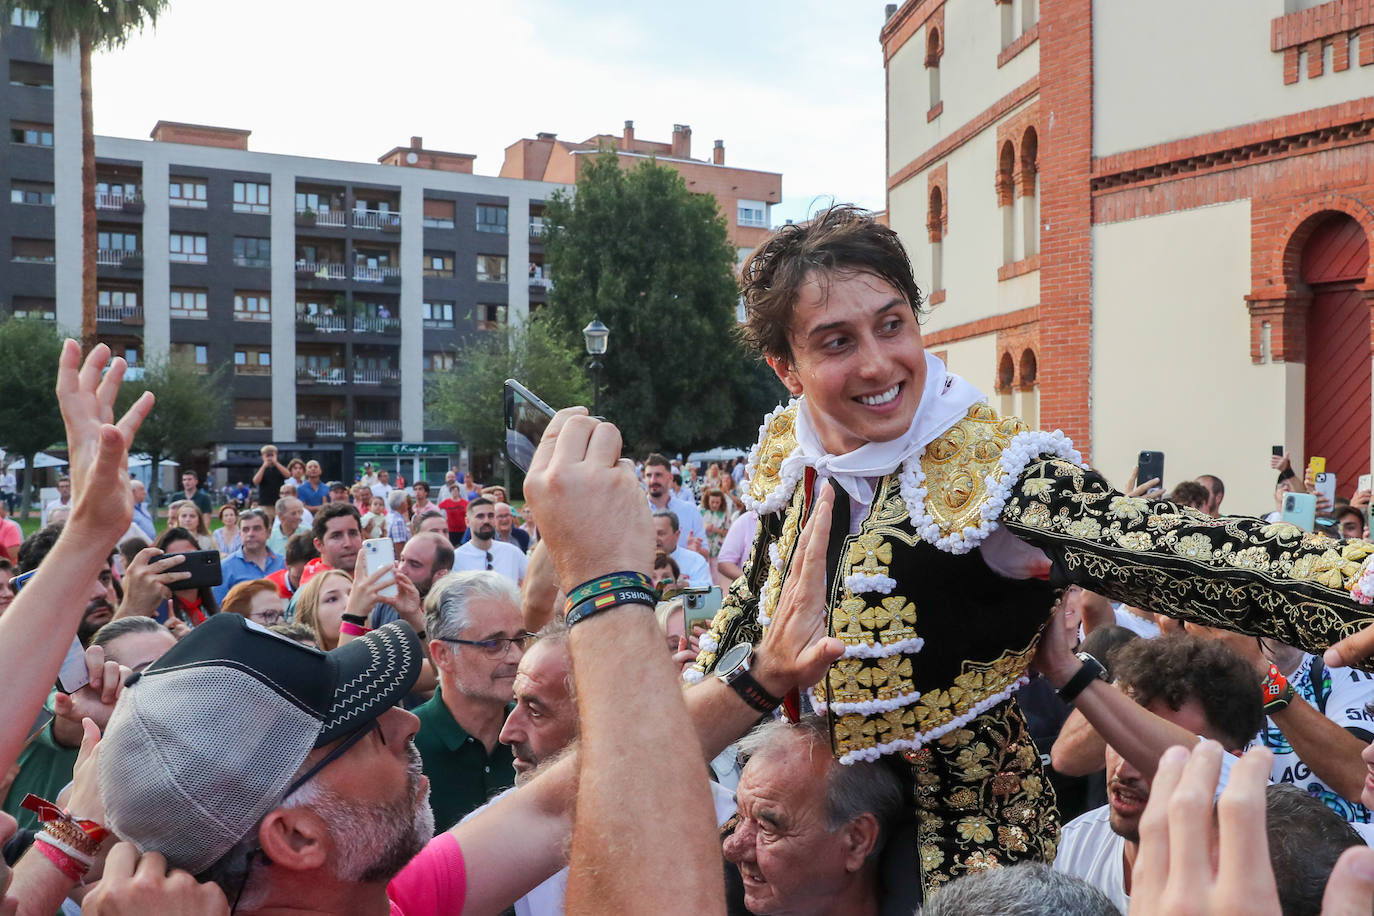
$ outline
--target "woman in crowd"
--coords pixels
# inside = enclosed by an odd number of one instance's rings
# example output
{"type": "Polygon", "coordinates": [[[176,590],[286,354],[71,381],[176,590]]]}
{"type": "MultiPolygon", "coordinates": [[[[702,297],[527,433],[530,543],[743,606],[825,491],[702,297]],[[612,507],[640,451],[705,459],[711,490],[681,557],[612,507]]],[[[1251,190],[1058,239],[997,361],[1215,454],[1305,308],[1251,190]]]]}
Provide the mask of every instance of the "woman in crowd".
{"type": "Polygon", "coordinates": [[[717,558],[733,517],[732,507],[720,487],[710,487],[703,492],[701,514],[705,526],[711,573],[715,575],[717,558]]]}
{"type": "Polygon", "coordinates": [[[723,473],[720,478],[720,488],[731,506],[732,517],[747,511],[734,480],[729,473],[723,473]]]}
{"type": "Polygon", "coordinates": [[[360,528],[364,539],[378,538],[386,536],[387,526],[386,518],[387,512],[386,500],[379,496],[370,495],[369,510],[360,518],[360,528]]]}
{"type": "Polygon", "coordinates": [[[275,584],[268,579],[258,579],[238,583],[229,590],[220,609],[222,613],[233,613],[269,628],[284,621],[284,603],[275,584]]]}
{"type": "Polygon", "coordinates": [[[318,646],[326,652],[337,647],[339,640],[339,630],[343,615],[347,609],[352,586],[352,578],[347,572],[337,569],[330,569],[313,576],[296,596],[296,621],[310,628],[314,633],[318,646]]]}
{"type": "Polygon", "coordinates": [[[240,549],[241,543],[238,528],[238,511],[234,503],[226,503],[219,511],[220,528],[216,529],[213,534],[215,547],[224,557],[240,549]]]}
{"type": "MultiPolygon", "coordinates": [[[[160,604],[155,616],[162,624],[172,620],[180,620],[192,627],[199,625],[208,617],[218,613],[219,609],[210,587],[206,586],[198,589],[181,589],[173,590],[170,598],[160,604]]],[[[186,528],[176,526],[167,528],[152,545],[165,553],[185,553],[200,550],[195,535],[186,528]]],[[[194,504],[186,501],[194,509],[194,504]]]]}
{"type": "Polygon", "coordinates": [[[168,528],[183,528],[192,535],[197,545],[194,550],[218,550],[216,542],[205,526],[204,518],[194,501],[183,499],[170,504],[168,512],[168,528]]]}

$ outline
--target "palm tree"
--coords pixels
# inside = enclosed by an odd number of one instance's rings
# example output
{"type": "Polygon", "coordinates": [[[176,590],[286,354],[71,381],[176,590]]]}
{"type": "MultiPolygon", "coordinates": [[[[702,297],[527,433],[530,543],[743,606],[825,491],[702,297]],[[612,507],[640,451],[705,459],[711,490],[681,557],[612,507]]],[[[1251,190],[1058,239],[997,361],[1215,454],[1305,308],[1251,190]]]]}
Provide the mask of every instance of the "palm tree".
{"type": "Polygon", "coordinates": [[[154,23],[166,5],[166,0],[0,0],[0,22],[8,23],[15,8],[38,13],[38,31],[45,51],[50,55],[56,51],[74,48],[79,52],[82,125],[82,337],[84,350],[89,350],[96,342],[97,269],[96,264],[97,227],[95,204],[96,175],[92,104],[91,57],[93,51],[123,46],[134,32],[154,23]]]}

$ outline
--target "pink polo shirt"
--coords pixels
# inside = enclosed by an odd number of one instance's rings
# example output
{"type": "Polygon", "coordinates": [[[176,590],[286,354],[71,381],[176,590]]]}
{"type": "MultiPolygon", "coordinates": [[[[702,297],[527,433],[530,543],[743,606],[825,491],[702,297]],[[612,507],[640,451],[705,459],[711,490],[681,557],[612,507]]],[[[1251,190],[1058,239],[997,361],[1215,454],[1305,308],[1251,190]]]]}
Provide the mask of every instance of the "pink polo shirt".
{"type": "Polygon", "coordinates": [[[435,916],[439,914],[459,916],[464,908],[466,888],[465,866],[460,845],[452,834],[446,831],[432,839],[420,853],[388,884],[387,893],[391,906],[391,916],[435,916]]]}

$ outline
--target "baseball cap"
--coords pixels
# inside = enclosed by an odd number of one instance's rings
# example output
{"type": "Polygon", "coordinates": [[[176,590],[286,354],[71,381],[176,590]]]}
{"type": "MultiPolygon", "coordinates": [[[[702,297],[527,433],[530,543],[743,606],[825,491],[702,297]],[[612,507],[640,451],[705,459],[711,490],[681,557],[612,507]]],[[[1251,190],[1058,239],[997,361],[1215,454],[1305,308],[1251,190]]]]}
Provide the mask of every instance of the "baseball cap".
{"type": "Polygon", "coordinates": [[[419,638],[409,626],[397,620],[327,653],[299,644],[235,614],[219,614],[208,619],[147,668],[128,680],[105,731],[98,760],[99,785],[106,812],[106,826],[142,851],[158,851],[173,865],[197,875],[221,858],[276,805],[311,751],[368,726],[409,692],[418,677],[423,657],[419,638]]]}

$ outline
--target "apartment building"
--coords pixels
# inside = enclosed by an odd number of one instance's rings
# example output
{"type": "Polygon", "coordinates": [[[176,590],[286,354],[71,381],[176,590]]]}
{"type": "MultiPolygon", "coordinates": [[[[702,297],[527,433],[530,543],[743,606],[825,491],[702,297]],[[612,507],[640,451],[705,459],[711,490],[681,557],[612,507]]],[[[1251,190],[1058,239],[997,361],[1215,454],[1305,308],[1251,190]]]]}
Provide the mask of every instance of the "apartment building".
{"type": "MultiPolygon", "coordinates": [[[[227,418],[214,459],[231,464],[254,461],[261,443],[276,442],[284,455],[309,454],[324,462],[326,477],[345,477],[365,459],[412,479],[437,476],[466,459],[458,447],[462,431],[426,428],[422,397],[426,373],[454,369],[452,349],[467,336],[520,323],[547,298],[550,283],[543,275],[542,210],[558,183],[473,175],[471,155],[425,149],[419,136],[366,164],[249,151],[247,130],[161,121],[146,140],[97,137],[98,336],[137,368],[151,358],[176,357],[203,368],[228,365],[227,418]]],[[[46,61],[22,14],[0,36],[0,64],[11,72],[0,99],[10,132],[7,155],[0,157],[0,179],[11,187],[0,221],[0,245],[9,258],[0,283],[0,305],[11,314],[48,316],[67,329],[81,327],[80,118],[77,65],[70,55],[46,61]]]]}
{"type": "Polygon", "coordinates": [[[1143,448],[1167,453],[1166,485],[1207,473],[1223,476],[1235,511],[1263,511],[1272,491],[1271,446],[1282,443],[1295,457],[1324,455],[1345,497],[1371,465],[1371,322],[1374,280],[1368,249],[1374,233],[1374,8],[1365,0],[1219,0],[1205,5],[1176,0],[1145,4],[1076,0],[912,0],[890,6],[880,35],[887,77],[888,219],[906,242],[934,308],[925,330],[927,346],[990,395],[999,408],[1069,434],[1095,465],[1122,481],[1143,448]]]}
{"type": "Polygon", "coordinates": [[[649,158],[680,173],[690,191],[714,196],[727,222],[728,239],[736,247],[739,264],[771,233],[771,207],[781,202],[781,174],[726,165],[724,140],[715,139],[711,160],[692,159],[692,131],[689,125],[675,124],[670,141],[654,141],[636,137],[634,121],[626,120],[621,135],[599,134],[577,143],[558,139],[555,133],[539,132],[535,138],[520,139],[506,148],[500,177],[538,180],[558,184],[574,184],[582,164],[606,149],[616,152],[621,168],[632,168],[649,158]]]}

